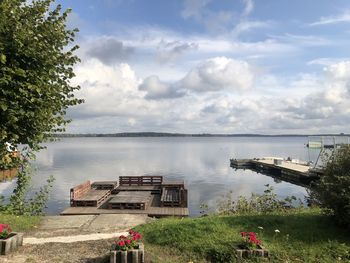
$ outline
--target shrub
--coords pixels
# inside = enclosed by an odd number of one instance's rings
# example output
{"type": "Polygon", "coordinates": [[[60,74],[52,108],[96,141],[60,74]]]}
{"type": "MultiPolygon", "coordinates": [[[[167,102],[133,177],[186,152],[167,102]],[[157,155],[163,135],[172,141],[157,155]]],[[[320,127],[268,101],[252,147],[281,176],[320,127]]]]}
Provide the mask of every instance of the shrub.
{"type": "MultiPolygon", "coordinates": [[[[297,200],[295,196],[288,196],[283,199],[279,199],[274,191],[273,187],[267,184],[263,194],[252,193],[250,199],[243,196],[239,196],[238,200],[233,201],[232,194],[232,190],[222,198],[217,201],[218,209],[219,214],[253,214],[255,213],[264,214],[272,212],[285,211],[288,209],[293,207],[293,203],[297,200]]],[[[300,205],[302,205],[302,203],[299,199],[300,205]]]]}
{"type": "Polygon", "coordinates": [[[343,225],[350,225],[350,145],[345,145],[333,151],[332,154],[325,156],[323,170],[324,172],[319,181],[314,186],[311,191],[311,199],[315,200],[316,199],[325,212],[334,216],[337,222],[343,225]]]}

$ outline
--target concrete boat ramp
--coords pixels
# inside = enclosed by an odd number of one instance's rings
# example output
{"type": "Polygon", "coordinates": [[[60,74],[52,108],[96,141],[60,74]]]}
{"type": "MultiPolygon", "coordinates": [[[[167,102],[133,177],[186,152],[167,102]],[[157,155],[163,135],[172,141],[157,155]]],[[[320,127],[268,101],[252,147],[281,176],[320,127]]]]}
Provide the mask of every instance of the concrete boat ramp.
{"type": "Polygon", "coordinates": [[[127,230],[141,224],[145,224],[154,220],[146,215],[116,214],[106,214],[102,215],[85,215],[63,216],[45,216],[39,226],[24,236],[24,244],[62,243],[67,243],[105,239],[115,238],[126,234],[127,230]]]}

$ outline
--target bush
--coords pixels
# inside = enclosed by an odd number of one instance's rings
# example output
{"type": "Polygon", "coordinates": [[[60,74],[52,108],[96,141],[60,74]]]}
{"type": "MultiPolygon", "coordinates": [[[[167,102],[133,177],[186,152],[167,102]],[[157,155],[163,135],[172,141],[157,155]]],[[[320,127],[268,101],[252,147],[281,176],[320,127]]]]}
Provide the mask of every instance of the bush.
{"type": "Polygon", "coordinates": [[[34,194],[30,186],[32,176],[32,172],[30,163],[24,163],[22,170],[18,172],[17,179],[17,183],[12,195],[8,199],[5,203],[5,198],[0,195],[0,213],[15,215],[40,216],[44,214],[44,209],[46,208],[46,204],[48,200],[50,191],[53,185],[54,178],[52,176],[48,178],[45,185],[40,187],[34,194]]]}
{"type": "MultiPolygon", "coordinates": [[[[250,199],[243,196],[239,196],[238,200],[233,201],[232,194],[232,190],[222,198],[217,201],[218,212],[221,214],[253,214],[257,213],[260,214],[264,214],[274,212],[285,212],[290,209],[294,207],[293,205],[298,199],[294,196],[288,196],[283,199],[278,198],[276,193],[274,193],[274,188],[268,184],[267,184],[263,194],[252,193],[250,199]]],[[[297,205],[302,206],[301,199],[297,205]]]]}
{"type": "Polygon", "coordinates": [[[350,226],[350,148],[349,144],[337,149],[331,154],[325,157],[325,163],[323,168],[324,172],[320,179],[312,189],[311,194],[312,199],[316,199],[325,212],[334,216],[337,222],[341,224],[350,226]]]}

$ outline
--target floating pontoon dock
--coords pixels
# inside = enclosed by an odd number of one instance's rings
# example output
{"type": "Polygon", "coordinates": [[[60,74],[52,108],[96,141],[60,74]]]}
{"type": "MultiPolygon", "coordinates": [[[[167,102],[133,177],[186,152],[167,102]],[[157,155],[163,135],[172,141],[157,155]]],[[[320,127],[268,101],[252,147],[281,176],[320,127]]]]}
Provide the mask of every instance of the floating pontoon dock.
{"type": "Polygon", "coordinates": [[[321,170],[312,168],[312,167],[305,163],[300,163],[290,160],[283,160],[283,158],[269,157],[268,158],[242,159],[231,159],[230,162],[231,167],[238,169],[250,169],[256,171],[287,181],[297,184],[302,185],[309,185],[312,181],[317,180],[322,172],[321,170]]]}
{"type": "Polygon", "coordinates": [[[168,216],[187,217],[189,213],[187,202],[187,189],[185,189],[184,182],[163,182],[163,176],[119,176],[119,186],[117,181],[104,181],[91,183],[88,181],[71,189],[71,206],[63,211],[60,215],[88,215],[111,214],[146,214],[152,217],[164,217],[168,216]]]}

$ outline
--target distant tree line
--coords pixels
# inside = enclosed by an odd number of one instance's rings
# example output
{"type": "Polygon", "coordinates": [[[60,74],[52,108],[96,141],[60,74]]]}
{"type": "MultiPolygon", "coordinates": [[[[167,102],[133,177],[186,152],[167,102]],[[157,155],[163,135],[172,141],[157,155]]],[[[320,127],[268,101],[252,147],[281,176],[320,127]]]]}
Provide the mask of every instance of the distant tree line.
{"type": "MultiPolygon", "coordinates": [[[[255,134],[222,134],[200,133],[196,134],[176,133],[149,132],[124,132],[122,133],[73,133],[61,133],[53,134],[53,137],[59,137],[57,138],[64,137],[296,137],[319,136],[339,136],[339,134],[323,134],[318,135],[312,134],[314,135],[302,134],[283,134],[277,135],[255,134]]],[[[350,135],[346,134],[342,134],[341,136],[350,136],[350,135]]]]}

